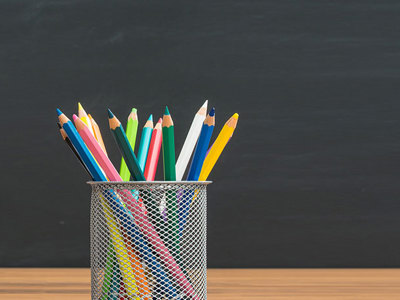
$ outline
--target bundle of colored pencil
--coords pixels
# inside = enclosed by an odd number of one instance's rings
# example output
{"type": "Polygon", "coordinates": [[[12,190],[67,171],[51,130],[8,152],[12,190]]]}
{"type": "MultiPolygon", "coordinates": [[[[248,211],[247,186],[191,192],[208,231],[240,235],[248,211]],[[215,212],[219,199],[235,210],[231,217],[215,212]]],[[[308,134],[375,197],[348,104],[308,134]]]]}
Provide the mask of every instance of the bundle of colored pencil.
{"type": "MultiPolygon", "coordinates": [[[[62,137],[93,181],[129,181],[132,177],[133,181],[154,181],[160,154],[163,159],[164,181],[182,181],[187,170],[186,181],[206,181],[220,156],[232,136],[238,121],[238,113],[234,114],[225,124],[210,148],[210,143],[215,124],[215,111],[213,107],[207,115],[207,100],[195,115],[176,162],[174,127],[173,119],[167,106],[164,114],[154,126],[151,114],[143,128],[137,153],[134,153],[139,122],[136,108],[132,109],[128,117],[126,132],[121,123],[112,112],[108,110],[109,127],[122,156],[119,173],[109,159],[99,126],[91,115],[86,113],[82,105],[78,102],[78,115],[73,115],[74,124],[57,108],[58,126],[62,137]]],[[[122,199],[131,199],[135,203],[141,202],[141,197],[134,191],[126,192],[120,197],[117,190],[101,200],[107,225],[110,230],[111,241],[109,247],[110,257],[114,257],[119,268],[116,272],[112,267],[114,260],[107,260],[103,290],[104,294],[116,287],[109,283],[113,281],[116,273],[122,279],[125,292],[133,299],[137,299],[137,293],[145,295],[143,299],[151,299],[150,289],[139,257],[147,258],[145,265],[154,271],[153,278],[164,283],[165,293],[173,298],[177,296],[176,286],[180,288],[190,299],[197,299],[196,294],[190,283],[170,253],[172,251],[179,254],[180,235],[185,225],[190,205],[190,199],[194,199],[195,195],[180,197],[174,193],[167,196],[170,217],[168,226],[169,240],[173,241],[173,249],[160,238],[151,219],[151,210],[148,206],[149,214],[147,214],[146,205],[140,208],[132,207],[124,203],[122,199]],[[123,228],[128,219],[129,231],[123,228]],[[124,222],[118,221],[118,215],[123,216],[124,222]],[[132,216],[140,220],[136,223],[131,220],[132,216]],[[135,280],[129,280],[131,274],[135,274],[135,280]],[[129,239],[125,239],[127,232],[132,235],[129,239]],[[173,272],[176,276],[168,276],[167,272],[173,272]],[[138,252],[132,251],[132,248],[140,248],[138,252]],[[110,214],[116,208],[118,213],[110,214]],[[135,247],[136,242],[141,247],[135,247]],[[159,264],[159,258],[164,264],[159,264]],[[175,284],[169,280],[176,280],[175,284]],[[157,253],[153,253],[155,248],[157,253]]]]}
{"type": "MultiPolygon", "coordinates": [[[[148,119],[143,128],[137,154],[134,153],[138,128],[138,120],[137,111],[134,107],[128,117],[126,132],[121,123],[112,112],[108,110],[110,128],[122,156],[119,175],[123,181],[129,181],[131,177],[137,181],[154,181],[160,154],[163,158],[164,181],[181,181],[188,168],[186,180],[191,181],[203,181],[207,179],[215,164],[234,132],[238,119],[237,112],[226,122],[213,144],[209,147],[215,124],[215,108],[211,109],[207,116],[207,109],[208,101],[205,101],[195,115],[176,162],[175,155],[174,122],[167,106],[164,115],[154,126],[152,114],[148,119]],[[189,163],[191,156],[193,160],[189,163]]],[[[84,144],[88,144],[90,139],[92,143],[98,144],[104,155],[108,156],[99,126],[91,115],[86,113],[82,105],[78,102],[78,116],[74,116],[74,122],[79,124],[79,135],[85,135],[84,144]]],[[[60,121],[59,128],[63,138],[82,164],[87,169],[93,168],[76,150],[77,145],[73,141],[72,133],[68,134],[60,121]]],[[[95,159],[95,163],[98,164],[98,157],[91,152],[91,156],[95,159]]],[[[74,127],[73,123],[69,124],[74,127]]]]}

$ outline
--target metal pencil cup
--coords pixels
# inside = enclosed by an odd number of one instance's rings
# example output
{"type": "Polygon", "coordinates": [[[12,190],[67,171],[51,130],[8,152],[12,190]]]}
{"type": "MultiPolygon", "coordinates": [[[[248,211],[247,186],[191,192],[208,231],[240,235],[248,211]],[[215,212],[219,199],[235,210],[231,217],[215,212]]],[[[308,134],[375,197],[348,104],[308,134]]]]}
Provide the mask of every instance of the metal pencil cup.
{"type": "Polygon", "coordinates": [[[203,300],[207,299],[206,271],[206,217],[207,207],[206,190],[208,182],[88,182],[92,186],[91,207],[91,291],[92,299],[126,299],[145,300],[188,299],[203,300]]]}

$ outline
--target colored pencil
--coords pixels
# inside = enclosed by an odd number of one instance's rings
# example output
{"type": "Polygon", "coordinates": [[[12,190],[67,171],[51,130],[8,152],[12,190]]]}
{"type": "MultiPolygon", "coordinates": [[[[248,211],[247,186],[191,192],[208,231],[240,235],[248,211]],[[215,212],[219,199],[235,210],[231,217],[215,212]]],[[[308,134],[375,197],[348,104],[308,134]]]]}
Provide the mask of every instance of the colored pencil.
{"type": "Polygon", "coordinates": [[[206,154],[212,134],[215,124],[215,110],[216,109],[212,108],[205,120],[203,125],[199,139],[195,149],[191,164],[189,170],[187,180],[190,181],[197,181],[199,177],[201,170],[206,154]]]}
{"type": "Polygon", "coordinates": [[[112,299],[113,300],[118,299],[113,295],[117,290],[116,288],[119,284],[119,277],[117,282],[116,278],[120,276],[119,271],[119,266],[115,254],[112,241],[110,241],[109,246],[107,253],[107,258],[105,266],[104,278],[102,286],[102,293],[101,300],[108,300],[112,299]],[[115,266],[115,271],[114,269],[115,266]]]}
{"type": "MultiPolygon", "coordinates": [[[[212,108],[205,120],[203,124],[199,139],[197,143],[189,170],[187,180],[190,181],[197,181],[199,177],[200,173],[206,154],[215,124],[215,110],[216,109],[212,108]]],[[[180,233],[182,234],[184,227],[186,223],[190,205],[191,201],[195,194],[193,191],[187,191],[183,192],[181,198],[179,202],[179,216],[180,218],[179,223],[180,233]]],[[[196,195],[197,197],[197,190],[196,195]]]]}
{"type": "MultiPolygon", "coordinates": [[[[122,181],[121,177],[109,159],[102,150],[99,144],[90,133],[84,123],[75,114],[73,117],[75,122],[76,128],[79,133],[89,149],[106,174],[107,177],[112,181],[122,181]]],[[[137,287],[142,294],[149,294],[149,289],[140,260],[135,254],[132,250],[132,247],[128,241],[126,245],[128,252],[131,252],[131,255],[129,256],[131,264],[135,271],[137,287]]]]}
{"type": "Polygon", "coordinates": [[[110,160],[104,152],[99,144],[94,137],[90,132],[88,128],[83,122],[82,120],[75,115],[73,115],[73,119],[75,123],[76,130],[82,138],[86,145],[97,162],[103,170],[110,181],[123,181],[113,165],[110,160]]]}
{"type": "Polygon", "coordinates": [[[225,124],[220,132],[213,145],[205,159],[201,170],[200,175],[198,181],[206,181],[208,177],[216,162],[224,149],[230,138],[232,136],[237,124],[239,115],[236,112],[225,124]]]}
{"type": "Polygon", "coordinates": [[[89,114],[88,115],[88,116],[90,120],[94,134],[94,135],[96,139],[99,143],[105,154],[108,155],[106,150],[105,146],[101,133],[100,129],[97,123],[93,117],[89,114]]]}
{"type": "MultiPolygon", "coordinates": [[[[137,109],[136,108],[132,108],[131,112],[128,117],[126,129],[126,135],[133,151],[134,151],[135,147],[137,133],[138,125],[137,109]]],[[[124,182],[125,181],[129,181],[130,179],[130,175],[131,175],[123,157],[121,158],[120,173],[120,174],[124,182]]]]}
{"type": "MultiPolygon", "coordinates": [[[[70,120],[59,110],[57,110],[60,123],[81,157],[93,176],[94,180],[99,181],[107,181],[107,179],[100,168],[81,137],[70,120]]],[[[134,274],[128,259],[128,255],[122,240],[120,233],[116,224],[111,224],[113,219],[108,218],[107,223],[109,227],[112,238],[113,245],[118,259],[120,263],[121,271],[124,279],[128,294],[132,297],[137,294],[137,288],[135,279],[130,276],[134,274]]],[[[95,142],[94,138],[87,129],[89,128],[81,122],[81,124],[85,129],[88,135],[92,137],[95,142]]],[[[100,146],[98,144],[99,151],[106,157],[100,146]]],[[[135,297],[135,299],[140,300],[139,298],[135,297]]],[[[81,120],[75,116],[76,119],[81,120]]]]}
{"type": "Polygon", "coordinates": [[[87,167],[94,180],[99,181],[107,181],[107,179],[99,166],[94,159],[92,155],[77,131],[76,130],[72,122],[58,109],[57,110],[58,116],[60,124],[66,133],[71,142],[77,151],[82,160],[87,167]]]}
{"type": "Polygon", "coordinates": [[[85,164],[82,160],[80,156],[75,148],[68,137],[66,133],[59,122],[57,122],[57,125],[59,129],[61,135],[63,139],[72,151],[81,164],[92,179],[93,179],[93,177],[85,164]]]}
{"type": "Polygon", "coordinates": [[[164,174],[164,180],[169,181],[176,181],[175,156],[175,151],[174,130],[174,126],[168,107],[166,107],[162,123],[162,133],[163,137],[162,142],[163,160],[164,174]]]}
{"type": "Polygon", "coordinates": [[[194,118],[191,125],[180,153],[176,163],[176,180],[181,182],[189,161],[194,149],[202,128],[203,123],[206,117],[206,115],[208,100],[206,100],[200,109],[199,109],[194,118]]]}
{"type": "Polygon", "coordinates": [[[119,147],[120,151],[122,155],[133,178],[138,181],[145,181],[145,179],[136,157],[130,144],[128,140],[124,130],[120,122],[109,109],[108,112],[110,129],[119,147]]]}
{"type": "Polygon", "coordinates": [[[153,119],[152,115],[150,115],[148,120],[145,124],[142,131],[140,143],[138,153],[137,160],[138,158],[139,166],[144,173],[146,161],[149,149],[153,127],[153,119]]]}
{"type": "MultiPolygon", "coordinates": [[[[166,107],[162,122],[162,144],[163,156],[164,176],[164,180],[169,181],[176,181],[175,162],[175,150],[174,131],[174,127],[173,123],[168,107],[166,107]]],[[[170,241],[178,253],[179,249],[179,227],[178,208],[177,204],[176,195],[174,191],[169,190],[165,195],[167,203],[168,219],[168,228],[167,235],[169,235],[170,241]]]]}
{"type": "Polygon", "coordinates": [[[88,115],[82,106],[80,102],[78,102],[78,116],[85,124],[89,129],[89,130],[94,137],[94,132],[92,128],[92,125],[88,116],[88,115]]]}
{"type": "Polygon", "coordinates": [[[138,290],[134,272],[131,264],[129,260],[129,256],[133,253],[128,253],[124,243],[122,235],[118,226],[117,220],[114,217],[112,211],[109,207],[109,205],[103,195],[100,199],[102,203],[103,209],[107,225],[109,228],[109,232],[112,237],[112,242],[115,250],[116,256],[119,262],[120,269],[127,294],[137,300],[141,300],[138,296],[138,290]]]}
{"type": "Polygon", "coordinates": [[[144,175],[147,181],[154,181],[155,176],[158,162],[162,143],[162,130],[161,126],[162,122],[162,118],[160,118],[153,130],[150,143],[144,175]]]}

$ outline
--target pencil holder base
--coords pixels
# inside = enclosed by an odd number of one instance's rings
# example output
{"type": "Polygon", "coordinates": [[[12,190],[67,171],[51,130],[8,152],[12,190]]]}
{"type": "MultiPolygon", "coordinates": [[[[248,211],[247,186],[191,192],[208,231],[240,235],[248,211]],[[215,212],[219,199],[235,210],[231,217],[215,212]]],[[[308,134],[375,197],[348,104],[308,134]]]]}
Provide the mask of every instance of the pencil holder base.
{"type": "Polygon", "coordinates": [[[190,299],[203,300],[207,299],[207,266],[206,239],[207,223],[206,219],[207,207],[206,187],[209,182],[90,182],[92,187],[91,208],[91,299],[132,299],[139,300],[190,299]]]}

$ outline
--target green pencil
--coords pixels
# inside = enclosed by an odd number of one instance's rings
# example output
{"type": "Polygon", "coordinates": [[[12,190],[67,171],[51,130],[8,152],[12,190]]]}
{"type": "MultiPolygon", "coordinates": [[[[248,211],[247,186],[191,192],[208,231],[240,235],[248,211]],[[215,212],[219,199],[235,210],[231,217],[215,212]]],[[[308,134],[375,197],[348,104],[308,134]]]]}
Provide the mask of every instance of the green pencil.
{"type": "Polygon", "coordinates": [[[166,107],[162,122],[162,137],[163,135],[162,144],[163,157],[164,177],[164,181],[176,181],[175,157],[175,153],[174,130],[174,125],[171,116],[169,112],[168,107],[166,107]]]}
{"type": "MultiPolygon", "coordinates": [[[[174,128],[173,122],[167,106],[166,107],[162,123],[162,146],[163,156],[164,178],[165,181],[176,181],[175,156],[174,128]]],[[[178,211],[177,206],[176,195],[174,191],[171,190],[166,192],[166,197],[168,212],[168,234],[173,245],[176,249],[176,253],[179,257],[179,230],[178,211]]]]}
{"type": "Polygon", "coordinates": [[[124,130],[120,122],[108,108],[109,122],[110,128],[113,135],[117,143],[122,155],[133,178],[137,181],[145,181],[145,178],[135,155],[126,135],[124,130]]]}
{"type": "MultiPolygon", "coordinates": [[[[132,108],[132,110],[128,117],[128,119],[126,129],[126,135],[131,146],[132,150],[136,149],[135,148],[135,145],[138,126],[137,110],[136,108],[132,108]]],[[[121,158],[120,175],[123,181],[129,181],[130,179],[130,173],[128,168],[123,157],[121,158]]]]}

